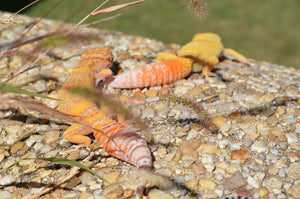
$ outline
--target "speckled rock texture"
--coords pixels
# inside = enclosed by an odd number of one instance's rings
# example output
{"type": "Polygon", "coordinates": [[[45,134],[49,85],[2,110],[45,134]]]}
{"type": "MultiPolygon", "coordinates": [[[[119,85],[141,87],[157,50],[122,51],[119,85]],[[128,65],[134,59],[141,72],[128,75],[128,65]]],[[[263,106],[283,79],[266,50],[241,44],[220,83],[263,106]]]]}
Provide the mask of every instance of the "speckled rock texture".
{"type": "MultiPolygon", "coordinates": [[[[215,69],[216,77],[210,77],[207,81],[198,73],[191,74],[187,78],[168,85],[139,89],[126,90],[107,88],[106,92],[116,95],[121,99],[141,99],[145,104],[134,104],[133,100],[126,104],[136,117],[145,120],[148,125],[148,131],[138,131],[147,141],[153,155],[155,173],[167,177],[173,184],[171,188],[163,189],[163,185],[146,191],[144,198],[201,198],[206,199],[227,196],[250,196],[254,198],[281,198],[300,198],[300,74],[299,70],[261,61],[251,60],[252,66],[248,66],[232,61],[221,62],[215,69]],[[220,129],[219,134],[211,134],[198,123],[198,116],[192,108],[162,100],[166,93],[187,98],[202,105],[220,129]]],[[[107,179],[110,183],[103,182],[93,175],[83,170],[69,180],[39,198],[79,198],[83,199],[102,198],[133,198],[135,193],[134,178],[130,173],[134,168],[130,165],[110,156],[94,142],[89,150],[81,148],[63,139],[62,133],[70,123],[31,110],[11,108],[0,110],[0,169],[4,170],[17,161],[24,158],[49,157],[65,158],[80,161],[87,157],[92,150],[97,154],[88,164],[95,172],[107,179]]],[[[9,54],[0,58],[0,80],[7,80],[11,74],[16,74],[26,68],[37,57],[42,55],[42,59],[31,69],[12,79],[7,83],[31,91],[46,95],[57,93],[69,73],[75,66],[82,52],[87,48],[108,46],[112,47],[115,59],[122,72],[152,62],[160,51],[177,51],[181,46],[174,44],[165,45],[161,42],[146,38],[90,28],[72,32],[67,38],[57,36],[53,39],[41,40],[14,48],[9,54]],[[47,54],[41,55],[50,47],[52,48],[47,54]]],[[[69,171],[71,167],[27,158],[0,175],[0,198],[23,198],[29,193],[37,192],[40,188],[49,185],[69,171]]],[[[0,24],[0,48],[2,53],[9,49],[31,24],[35,20],[24,16],[15,16],[15,20],[23,23],[10,25],[0,24]]],[[[72,27],[57,21],[43,20],[25,35],[23,41],[35,38],[57,30],[72,27]]],[[[1,18],[6,13],[0,13],[1,18]]]]}

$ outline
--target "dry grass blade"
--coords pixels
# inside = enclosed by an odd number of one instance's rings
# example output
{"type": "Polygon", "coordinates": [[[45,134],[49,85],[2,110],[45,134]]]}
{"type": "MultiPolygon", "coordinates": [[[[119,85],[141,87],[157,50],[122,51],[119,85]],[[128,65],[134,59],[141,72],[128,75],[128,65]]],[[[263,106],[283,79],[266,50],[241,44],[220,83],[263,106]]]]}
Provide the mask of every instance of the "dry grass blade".
{"type": "Polygon", "coordinates": [[[70,88],[69,90],[72,94],[81,96],[85,97],[91,101],[95,102],[99,107],[103,106],[108,107],[108,108],[119,116],[126,120],[133,120],[134,118],[135,124],[134,122],[135,127],[137,127],[145,131],[149,130],[148,129],[146,123],[141,120],[142,119],[136,118],[135,118],[129,109],[123,106],[121,102],[113,96],[105,94],[98,90],[81,87],[73,87],[75,88],[70,88]]]}
{"type": "MultiPolygon", "coordinates": [[[[31,193],[30,193],[23,198],[24,199],[35,199],[39,198],[43,195],[49,192],[60,185],[69,180],[77,174],[79,173],[80,169],[79,167],[73,167],[64,175],[60,177],[54,182],[44,187],[43,187],[35,192],[31,193]]],[[[91,159],[94,157],[94,153],[92,153],[82,161],[79,163],[84,164],[85,164],[91,159]]]]}
{"type": "Polygon", "coordinates": [[[120,9],[124,7],[138,4],[143,2],[147,0],[139,0],[141,1],[137,1],[123,4],[112,6],[95,12],[93,12],[90,14],[94,16],[99,15],[105,13],[114,11],[120,9]]]}
{"type": "Polygon", "coordinates": [[[208,113],[200,103],[192,101],[192,100],[183,97],[179,97],[170,95],[171,96],[168,96],[164,99],[168,102],[172,102],[176,104],[181,104],[190,108],[194,111],[196,112],[199,117],[199,123],[206,129],[210,132],[214,134],[215,134],[219,133],[219,129],[213,121],[209,114],[208,113]]]}
{"type": "MultiPolygon", "coordinates": [[[[0,98],[0,109],[6,109],[12,107],[18,108],[19,107],[36,111],[47,115],[51,117],[60,119],[73,123],[77,123],[96,131],[97,131],[106,137],[117,145],[112,138],[105,133],[98,129],[94,128],[91,126],[69,115],[63,113],[54,109],[50,108],[47,106],[41,103],[34,100],[29,99],[21,97],[11,96],[8,96],[0,98]]],[[[79,117],[81,116],[76,116],[79,117]]]]}
{"type": "Polygon", "coordinates": [[[43,95],[35,93],[16,87],[4,84],[0,82],[0,91],[5,92],[16,93],[21,94],[25,94],[31,96],[39,97],[52,100],[55,100],[60,101],[57,99],[53,98],[43,95]]]}
{"type": "Polygon", "coordinates": [[[109,17],[96,21],[86,24],[78,26],[78,29],[87,27],[91,25],[92,25],[105,21],[107,21],[120,16],[122,14],[119,14],[109,17]]]}
{"type": "Polygon", "coordinates": [[[38,2],[40,0],[35,0],[35,1],[27,5],[21,9],[16,12],[12,14],[6,15],[8,16],[3,16],[0,20],[0,24],[7,25],[23,25],[26,23],[23,20],[14,18],[12,17],[17,14],[34,4],[38,2]]]}
{"type": "MultiPolygon", "coordinates": [[[[0,109],[6,109],[12,107],[18,108],[21,107],[27,109],[33,110],[47,115],[51,117],[60,119],[73,123],[77,123],[97,131],[104,135],[104,136],[108,136],[107,135],[98,129],[96,129],[90,126],[71,116],[58,111],[47,106],[37,101],[21,97],[11,96],[8,96],[0,98],[0,109]]],[[[108,135],[109,139],[112,139],[109,137],[108,135]]]]}

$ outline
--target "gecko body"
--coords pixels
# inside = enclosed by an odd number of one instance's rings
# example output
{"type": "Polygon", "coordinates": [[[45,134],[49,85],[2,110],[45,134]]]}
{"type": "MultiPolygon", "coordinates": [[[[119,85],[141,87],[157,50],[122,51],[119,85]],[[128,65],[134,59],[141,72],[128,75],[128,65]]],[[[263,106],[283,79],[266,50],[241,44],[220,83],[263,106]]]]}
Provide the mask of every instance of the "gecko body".
{"type": "Polygon", "coordinates": [[[250,63],[246,57],[231,49],[224,49],[221,39],[217,34],[211,33],[199,33],[193,37],[192,41],[183,46],[177,53],[177,55],[165,52],[159,53],[156,59],[156,63],[151,64],[139,67],[133,70],[127,71],[124,73],[116,76],[114,80],[109,85],[110,87],[119,88],[140,88],[168,84],[188,76],[193,70],[193,65],[197,64],[202,66],[202,73],[206,78],[210,76],[214,76],[216,75],[210,71],[219,63],[219,56],[233,57],[236,60],[249,65],[250,63]]]}
{"type": "Polygon", "coordinates": [[[138,168],[148,170],[152,170],[152,160],[151,153],[144,139],[120,123],[112,119],[99,109],[95,103],[83,97],[79,97],[72,94],[67,90],[70,88],[79,86],[83,87],[94,88],[96,87],[97,77],[102,74],[102,71],[110,67],[112,63],[113,57],[110,48],[104,47],[106,48],[95,48],[85,51],[81,56],[80,60],[62,87],[59,93],[59,99],[63,100],[57,105],[57,110],[76,117],[81,121],[90,126],[101,131],[102,132],[97,131],[85,126],[76,123],[69,127],[63,134],[65,139],[71,142],[87,146],[91,145],[91,140],[87,135],[93,133],[98,143],[111,155],[134,165],[138,168]]]}

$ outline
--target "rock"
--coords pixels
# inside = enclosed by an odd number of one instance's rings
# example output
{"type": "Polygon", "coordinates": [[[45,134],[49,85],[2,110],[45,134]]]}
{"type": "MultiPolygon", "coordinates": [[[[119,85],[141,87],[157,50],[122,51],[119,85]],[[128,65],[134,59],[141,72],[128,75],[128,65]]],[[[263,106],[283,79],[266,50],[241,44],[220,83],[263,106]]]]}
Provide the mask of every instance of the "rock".
{"type": "Polygon", "coordinates": [[[116,183],[118,178],[120,174],[121,173],[116,172],[112,172],[108,174],[103,178],[109,182],[104,181],[104,185],[107,186],[111,184],[112,184],[116,183]]]}
{"type": "Polygon", "coordinates": [[[199,147],[199,151],[202,153],[206,153],[207,152],[213,154],[215,154],[217,152],[218,148],[216,145],[204,144],[203,144],[199,147]]]}
{"type": "Polygon", "coordinates": [[[106,188],[103,192],[103,196],[104,196],[109,199],[117,199],[122,198],[123,194],[123,190],[120,185],[114,184],[115,185],[111,185],[107,187],[106,188]]]}
{"type": "Polygon", "coordinates": [[[279,178],[273,177],[269,177],[271,178],[267,178],[263,181],[262,185],[269,189],[269,190],[280,189],[283,183],[279,178]]]}
{"type": "Polygon", "coordinates": [[[175,198],[171,195],[163,191],[156,189],[152,189],[149,193],[148,195],[149,199],[173,199],[175,198]]]}
{"type": "Polygon", "coordinates": [[[150,89],[145,92],[146,97],[156,97],[158,95],[158,91],[154,89],[150,89]]]}
{"type": "Polygon", "coordinates": [[[211,190],[215,190],[217,186],[217,185],[213,180],[207,179],[201,179],[199,183],[199,184],[202,189],[211,190]]]}
{"type": "Polygon", "coordinates": [[[1,199],[11,199],[12,198],[12,194],[8,191],[0,191],[0,193],[1,199]]]}
{"type": "Polygon", "coordinates": [[[294,185],[287,191],[289,195],[291,195],[293,198],[298,199],[300,198],[300,181],[298,181],[300,180],[296,181],[294,185]]]}
{"type": "Polygon", "coordinates": [[[205,152],[207,153],[202,154],[201,161],[201,162],[207,171],[208,172],[212,172],[215,168],[214,162],[215,160],[214,156],[212,154],[205,152]]]}
{"type": "Polygon", "coordinates": [[[259,153],[266,152],[268,150],[265,145],[262,141],[254,141],[253,145],[251,146],[251,150],[256,152],[259,153]]]}
{"type": "Polygon", "coordinates": [[[26,146],[25,142],[18,141],[14,143],[10,148],[10,152],[14,154],[15,153],[16,153],[20,150],[24,148],[26,146]]]}
{"type": "Polygon", "coordinates": [[[251,158],[251,152],[246,150],[239,150],[232,152],[231,157],[232,160],[240,160],[243,164],[247,159],[251,158]]]}
{"type": "Polygon", "coordinates": [[[15,177],[12,175],[5,175],[7,176],[0,177],[0,185],[5,186],[3,185],[8,185],[14,182],[15,181],[15,177]]]}
{"type": "Polygon", "coordinates": [[[248,175],[247,180],[248,184],[255,188],[259,188],[259,184],[258,183],[253,177],[249,176],[248,175]]]}
{"type": "Polygon", "coordinates": [[[295,179],[295,180],[300,178],[300,162],[294,162],[296,163],[292,163],[290,166],[290,168],[288,172],[288,176],[293,179],[295,179]]]}
{"type": "Polygon", "coordinates": [[[231,177],[227,179],[224,186],[228,189],[235,189],[246,185],[247,183],[247,182],[240,172],[238,171],[234,173],[231,177]]]}
{"type": "Polygon", "coordinates": [[[43,137],[45,141],[47,144],[52,143],[58,140],[60,136],[60,133],[57,131],[50,131],[46,133],[45,134],[43,137]]]}
{"type": "Polygon", "coordinates": [[[189,179],[191,180],[187,180],[185,183],[186,187],[192,190],[197,190],[198,180],[196,179],[189,179]]]}

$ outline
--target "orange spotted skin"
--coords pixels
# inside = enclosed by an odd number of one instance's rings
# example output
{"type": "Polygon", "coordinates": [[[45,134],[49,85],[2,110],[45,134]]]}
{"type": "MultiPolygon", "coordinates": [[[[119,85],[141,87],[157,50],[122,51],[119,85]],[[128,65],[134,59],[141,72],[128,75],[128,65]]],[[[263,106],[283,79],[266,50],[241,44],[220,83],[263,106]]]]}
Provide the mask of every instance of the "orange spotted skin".
{"type": "Polygon", "coordinates": [[[100,132],[78,124],[74,124],[67,129],[64,133],[64,138],[71,142],[87,146],[91,145],[91,140],[87,135],[93,133],[98,143],[111,155],[134,165],[139,168],[142,168],[148,170],[152,168],[152,160],[151,153],[145,141],[137,134],[109,117],[96,106],[96,104],[83,97],[75,96],[68,91],[68,88],[79,86],[93,88],[96,86],[97,74],[111,66],[113,58],[110,48],[104,47],[106,48],[95,48],[85,51],[81,56],[80,60],[60,90],[59,97],[64,102],[60,102],[57,109],[62,112],[74,116],[81,121],[92,127],[101,131],[100,132]]]}
{"type": "Polygon", "coordinates": [[[163,60],[160,62],[148,65],[142,66],[136,69],[137,70],[128,71],[120,75],[116,76],[114,80],[108,85],[115,88],[141,88],[145,87],[156,86],[171,83],[178,80],[184,78],[191,73],[192,67],[192,60],[188,58],[178,57],[166,60],[163,60]]]}

